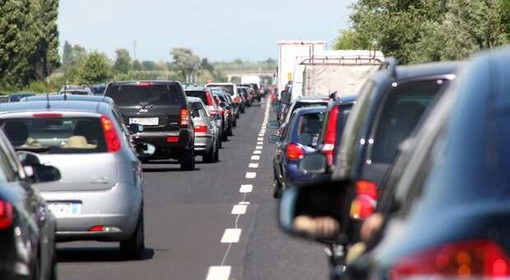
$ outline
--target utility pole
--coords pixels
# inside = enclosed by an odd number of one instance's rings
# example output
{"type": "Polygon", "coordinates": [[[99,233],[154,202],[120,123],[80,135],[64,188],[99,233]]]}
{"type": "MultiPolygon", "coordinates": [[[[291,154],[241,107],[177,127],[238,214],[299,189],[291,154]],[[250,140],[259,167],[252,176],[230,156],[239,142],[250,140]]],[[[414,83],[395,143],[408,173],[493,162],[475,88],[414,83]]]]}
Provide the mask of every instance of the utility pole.
{"type": "Polygon", "coordinates": [[[136,58],[137,52],[136,54],[137,48],[137,42],[135,39],[133,42],[133,60],[136,60],[136,58]]]}

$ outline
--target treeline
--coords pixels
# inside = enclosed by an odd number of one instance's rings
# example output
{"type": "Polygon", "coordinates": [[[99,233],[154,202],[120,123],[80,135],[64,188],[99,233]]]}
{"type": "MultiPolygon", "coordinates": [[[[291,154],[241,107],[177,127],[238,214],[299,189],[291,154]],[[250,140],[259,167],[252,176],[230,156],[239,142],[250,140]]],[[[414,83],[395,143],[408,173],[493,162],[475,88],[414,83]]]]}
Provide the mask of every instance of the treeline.
{"type": "Polygon", "coordinates": [[[432,61],[464,59],[475,52],[504,44],[510,39],[510,0],[358,0],[352,7],[353,12],[350,16],[352,29],[342,31],[336,43],[335,48],[340,49],[359,49],[376,48],[382,50],[386,56],[395,56],[403,63],[416,63],[432,61]]]}
{"type": "Polygon", "coordinates": [[[43,81],[47,77],[59,66],[58,41],[59,34],[57,25],[58,9],[59,0],[0,0],[0,88],[20,88],[25,87],[32,81],[36,80],[43,81]]]}

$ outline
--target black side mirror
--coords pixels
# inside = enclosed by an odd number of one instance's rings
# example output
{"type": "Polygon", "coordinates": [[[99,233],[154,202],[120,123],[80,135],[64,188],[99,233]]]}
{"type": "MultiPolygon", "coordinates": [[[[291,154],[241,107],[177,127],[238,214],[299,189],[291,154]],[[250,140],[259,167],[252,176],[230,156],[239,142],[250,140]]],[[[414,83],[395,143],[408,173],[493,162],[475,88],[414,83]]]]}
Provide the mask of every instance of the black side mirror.
{"type": "Polygon", "coordinates": [[[351,182],[348,181],[330,181],[326,182],[288,188],[284,191],[279,206],[279,224],[283,231],[292,235],[325,243],[332,243],[343,242],[345,238],[341,232],[340,222],[343,212],[347,210],[344,204],[347,188],[351,182]]]}
{"type": "Polygon", "coordinates": [[[305,155],[305,157],[299,161],[299,168],[300,170],[306,172],[304,173],[318,174],[326,172],[327,168],[327,161],[326,157],[323,153],[319,152],[314,152],[316,153],[312,153],[305,155]]]}
{"type": "Polygon", "coordinates": [[[220,102],[219,106],[222,108],[225,108],[226,107],[226,103],[224,102],[220,102]]]}
{"type": "Polygon", "coordinates": [[[143,132],[143,125],[132,123],[129,125],[129,129],[130,133],[134,134],[143,132]]]}
{"type": "Polygon", "coordinates": [[[270,135],[269,138],[269,142],[272,143],[276,143],[280,141],[280,136],[276,135],[270,135]]]}
{"type": "Polygon", "coordinates": [[[280,123],[278,121],[274,120],[275,121],[269,121],[266,126],[267,128],[272,129],[278,129],[280,127],[280,123]]]}

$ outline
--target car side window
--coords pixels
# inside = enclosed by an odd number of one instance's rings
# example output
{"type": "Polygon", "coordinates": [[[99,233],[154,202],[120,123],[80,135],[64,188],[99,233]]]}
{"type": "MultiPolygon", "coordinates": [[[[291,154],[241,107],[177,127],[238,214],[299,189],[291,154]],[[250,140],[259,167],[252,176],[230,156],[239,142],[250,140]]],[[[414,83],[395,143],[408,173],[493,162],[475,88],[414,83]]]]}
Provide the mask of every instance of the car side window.
{"type": "Polygon", "coordinates": [[[1,138],[0,139],[0,182],[4,183],[8,182],[12,182],[16,181],[20,179],[18,175],[19,168],[16,162],[9,153],[6,145],[5,140],[3,142],[1,138]]]}

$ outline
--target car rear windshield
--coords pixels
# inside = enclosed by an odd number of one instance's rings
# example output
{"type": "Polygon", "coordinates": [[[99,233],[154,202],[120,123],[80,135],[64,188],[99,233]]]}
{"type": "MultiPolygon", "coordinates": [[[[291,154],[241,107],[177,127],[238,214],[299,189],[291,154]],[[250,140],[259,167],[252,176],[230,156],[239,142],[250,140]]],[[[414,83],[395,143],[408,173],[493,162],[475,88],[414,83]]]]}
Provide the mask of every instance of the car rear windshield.
{"type": "Polygon", "coordinates": [[[234,93],[234,86],[232,85],[208,85],[208,87],[214,87],[223,89],[223,91],[229,93],[231,95],[235,94],[234,93]]]}
{"type": "Polygon", "coordinates": [[[0,121],[0,124],[11,143],[18,150],[26,150],[36,152],[55,154],[84,153],[100,153],[107,152],[106,142],[100,119],[91,117],[77,117],[75,118],[38,118],[16,119],[5,119],[0,121]]]}
{"type": "Polygon", "coordinates": [[[192,97],[197,97],[201,99],[204,104],[208,104],[206,96],[206,92],[204,91],[192,91],[186,90],[186,95],[192,97]]]}
{"type": "Polygon", "coordinates": [[[296,129],[297,141],[301,144],[314,147],[317,145],[317,141],[321,130],[324,117],[324,113],[317,113],[307,114],[302,115],[296,120],[297,124],[295,128],[296,129]]]}
{"type": "Polygon", "coordinates": [[[108,87],[105,93],[106,96],[110,96],[115,102],[119,106],[155,105],[170,105],[185,104],[185,102],[178,86],[173,84],[169,84],[167,85],[151,85],[147,86],[133,85],[114,85],[108,87]]]}
{"type": "Polygon", "coordinates": [[[383,106],[377,123],[375,136],[371,154],[371,161],[374,163],[390,163],[395,155],[400,143],[410,136],[424,113],[444,86],[448,84],[450,80],[438,80],[434,79],[432,80],[413,82],[402,84],[392,88],[383,106]]]}

